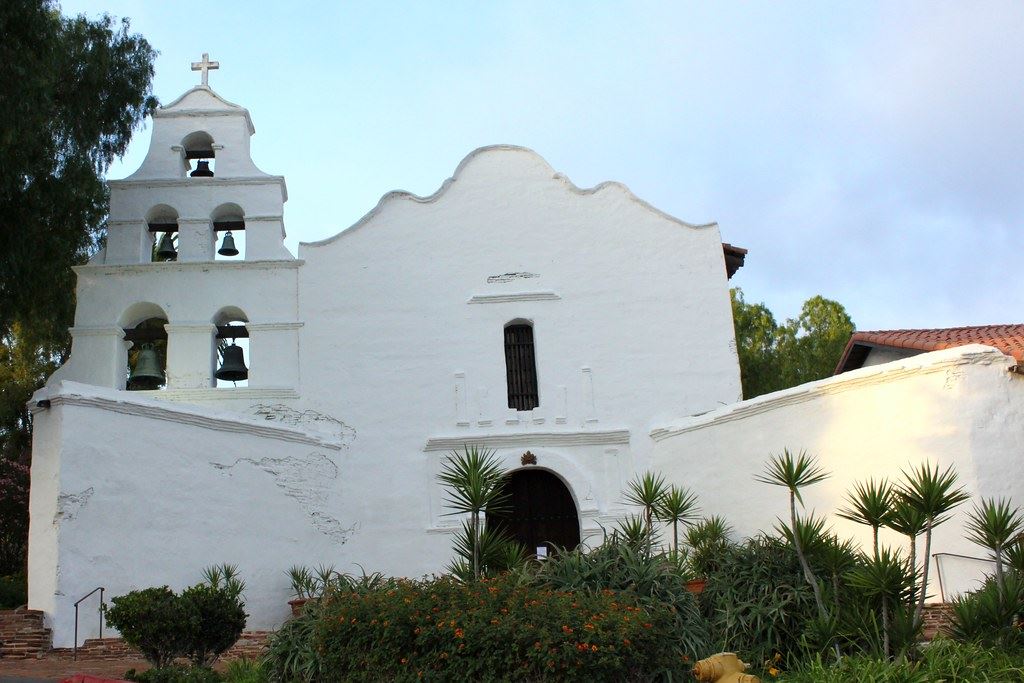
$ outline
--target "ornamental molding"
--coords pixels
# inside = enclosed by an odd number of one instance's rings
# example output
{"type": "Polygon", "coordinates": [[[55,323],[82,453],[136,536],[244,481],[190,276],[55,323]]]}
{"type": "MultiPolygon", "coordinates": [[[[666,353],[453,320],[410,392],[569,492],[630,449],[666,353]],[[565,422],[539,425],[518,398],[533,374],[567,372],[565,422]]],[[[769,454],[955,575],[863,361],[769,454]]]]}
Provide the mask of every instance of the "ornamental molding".
{"type": "Polygon", "coordinates": [[[249,176],[227,177],[222,176],[208,177],[193,177],[109,180],[108,185],[113,189],[159,188],[182,187],[190,187],[206,185],[215,186],[251,186],[272,185],[281,187],[283,196],[287,199],[285,177],[278,175],[268,175],[259,176],[249,176]]]}
{"type": "Polygon", "coordinates": [[[490,449],[608,445],[628,445],[630,438],[630,432],[627,428],[617,430],[568,432],[525,432],[501,434],[467,434],[456,436],[442,436],[429,438],[423,448],[425,452],[458,450],[466,445],[475,445],[490,449]]]}
{"type": "Polygon", "coordinates": [[[246,323],[245,326],[247,330],[251,332],[258,331],[285,331],[298,330],[304,326],[304,322],[294,321],[295,322],[282,321],[280,322],[246,323]]]}
{"type": "Polygon", "coordinates": [[[169,334],[178,333],[210,334],[216,331],[217,326],[212,323],[176,323],[174,324],[168,323],[163,326],[165,331],[169,334]]]}
{"type": "MultiPolygon", "coordinates": [[[[284,398],[286,393],[294,398],[296,392],[289,390],[256,390],[234,389],[168,390],[157,392],[125,392],[109,393],[89,392],[85,385],[64,382],[59,389],[48,396],[36,395],[33,399],[45,398],[51,407],[68,406],[91,408],[109,412],[160,420],[204,429],[249,435],[274,440],[302,444],[339,451],[344,445],[339,441],[284,425],[272,425],[226,412],[212,413],[208,410],[199,410],[193,406],[182,406],[150,397],[158,392],[166,398],[188,398],[199,396],[208,399],[218,392],[225,398],[237,399],[268,398],[284,398]],[[84,391],[76,391],[79,386],[84,391]]],[[[45,409],[33,405],[33,410],[45,409]]]]}
{"type": "Polygon", "coordinates": [[[547,301],[560,300],[562,297],[551,291],[538,291],[536,292],[521,292],[497,294],[484,294],[472,296],[466,303],[470,304],[507,303],[529,301],[547,301]]]}
{"type": "Polygon", "coordinates": [[[302,259],[285,259],[285,260],[194,261],[151,262],[122,264],[88,264],[72,267],[73,272],[83,275],[109,275],[131,273],[141,273],[152,274],[155,269],[161,269],[165,272],[188,272],[203,271],[211,269],[230,270],[267,270],[298,269],[306,262],[302,259]]]}
{"type": "Polygon", "coordinates": [[[73,337],[104,336],[110,336],[122,339],[124,338],[125,332],[123,328],[116,326],[77,326],[69,328],[69,332],[73,337]]]}
{"type": "Polygon", "coordinates": [[[1008,367],[1014,363],[1013,359],[994,348],[973,344],[946,350],[920,354],[906,359],[846,372],[839,375],[747,400],[682,420],[671,426],[655,428],[650,431],[650,437],[655,441],[661,441],[668,438],[714,425],[724,424],[827,396],[861,388],[897,382],[914,377],[945,373],[958,367],[973,365],[985,366],[999,364],[1008,367]]]}

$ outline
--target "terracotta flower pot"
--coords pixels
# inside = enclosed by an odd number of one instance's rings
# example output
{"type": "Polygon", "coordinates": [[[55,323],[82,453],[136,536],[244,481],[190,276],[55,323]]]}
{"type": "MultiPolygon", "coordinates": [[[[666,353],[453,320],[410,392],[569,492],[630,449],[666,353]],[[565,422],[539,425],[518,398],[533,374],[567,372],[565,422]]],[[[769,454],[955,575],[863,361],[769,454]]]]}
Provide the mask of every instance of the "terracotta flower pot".
{"type": "Polygon", "coordinates": [[[691,579],[686,582],[686,587],[688,591],[694,594],[699,594],[703,592],[706,586],[706,579],[702,578],[697,579],[691,579]]]}
{"type": "Polygon", "coordinates": [[[307,598],[299,598],[288,601],[291,611],[293,617],[298,617],[301,613],[305,604],[309,601],[307,598]]]}

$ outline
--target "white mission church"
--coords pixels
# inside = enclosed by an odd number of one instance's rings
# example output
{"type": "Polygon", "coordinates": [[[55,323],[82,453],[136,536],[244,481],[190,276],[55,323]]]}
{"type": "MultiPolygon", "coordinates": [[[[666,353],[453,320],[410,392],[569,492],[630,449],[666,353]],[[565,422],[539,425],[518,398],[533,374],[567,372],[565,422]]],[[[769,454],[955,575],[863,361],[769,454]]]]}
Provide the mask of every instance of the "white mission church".
{"type": "MultiPolygon", "coordinates": [[[[359,222],[328,240],[301,244],[295,256],[284,245],[285,179],[255,167],[248,148],[254,129],[248,110],[224,100],[207,85],[205,55],[202,83],[154,113],[151,148],[140,168],[126,180],[112,181],[107,247],[79,268],[72,357],[33,398],[34,431],[29,558],[29,607],[44,610],[57,647],[72,645],[75,600],[102,584],[110,596],[152,585],[188,586],[211,563],[234,562],[245,578],[249,629],[273,628],[288,616],[289,566],[302,563],[417,577],[443,569],[459,519],[448,515],[436,476],[446,454],[469,443],[493,449],[513,475],[515,532],[528,546],[600,540],[601,531],[630,510],[621,499],[622,486],[636,473],[652,469],[699,492],[704,513],[724,515],[742,536],[770,526],[785,507],[784,495],[752,480],[770,454],[786,447],[817,453],[834,477],[808,493],[808,505],[830,513],[854,479],[897,473],[922,459],[954,464],[971,492],[1024,498],[1023,377],[1008,371],[1016,361],[990,347],[976,345],[918,355],[743,402],[727,282],[746,252],[723,243],[717,225],[692,225],[660,212],[616,182],[582,190],[525,147],[495,146],[472,151],[431,197],[390,192],[359,222]]],[[[954,520],[936,533],[935,552],[974,554],[954,520]]],[[[837,519],[836,529],[853,536],[861,530],[837,519]]]]}

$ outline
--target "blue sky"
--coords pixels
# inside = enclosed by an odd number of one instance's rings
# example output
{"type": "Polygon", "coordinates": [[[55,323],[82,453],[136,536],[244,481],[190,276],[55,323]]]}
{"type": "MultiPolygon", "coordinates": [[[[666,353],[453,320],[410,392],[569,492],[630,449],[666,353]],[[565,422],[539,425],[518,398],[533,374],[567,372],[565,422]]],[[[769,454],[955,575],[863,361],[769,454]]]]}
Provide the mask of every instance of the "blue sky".
{"type": "MultiPolygon", "coordinates": [[[[581,188],[616,179],[653,205],[688,222],[718,221],[724,240],[750,249],[746,267],[733,279],[751,301],[765,301],[780,319],[796,315],[803,300],[819,293],[844,303],[860,330],[1024,322],[1024,283],[1018,267],[1024,212],[1024,2],[752,3],[334,3],[81,1],[61,3],[64,14],[122,15],[160,51],[153,90],[167,103],[199,81],[189,67],[205,51],[222,66],[209,77],[215,91],[250,110],[256,127],[252,155],[263,171],[286,176],[290,193],[285,216],[289,246],[330,236],[352,224],[393,188],[430,195],[470,151],[485,144],[508,143],[532,147],[581,188]]],[[[110,178],[124,177],[138,166],[148,145],[149,129],[138,133],[126,158],[111,169],[110,178]]]]}

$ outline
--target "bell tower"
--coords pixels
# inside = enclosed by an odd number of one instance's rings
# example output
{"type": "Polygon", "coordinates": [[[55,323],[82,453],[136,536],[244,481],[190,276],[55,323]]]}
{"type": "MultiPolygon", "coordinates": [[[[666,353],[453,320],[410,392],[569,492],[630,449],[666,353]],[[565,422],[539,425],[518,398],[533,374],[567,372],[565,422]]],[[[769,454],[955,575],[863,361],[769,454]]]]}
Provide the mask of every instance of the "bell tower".
{"type": "Polygon", "coordinates": [[[209,85],[209,72],[220,67],[206,55],[191,68],[202,73],[200,83],[153,113],[152,140],[143,164],[126,179],[109,181],[110,205],[106,246],[85,265],[77,268],[78,295],[71,361],[52,377],[119,389],[189,391],[190,401],[200,389],[237,388],[236,381],[248,379],[248,387],[295,387],[297,380],[297,261],[284,245],[283,206],[288,197],[284,177],[262,172],[251,159],[250,140],[255,130],[248,110],[221,97],[209,85]],[[247,369],[240,353],[243,349],[257,360],[247,369]]]}
{"type": "Polygon", "coordinates": [[[244,231],[246,260],[268,260],[292,257],[284,246],[283,205],[288,198],[284,177],[265,174],[254,165],[250,153],[250,138],[255,132],[249,111],[220,97],[208,85],[208,70],[220,67],[205,54],[202,62],[193,63],[193,70],[202,70],[202,82],[153,114],[152,142],[140,169],[124,180],[110,181],[111,199],[107,246],[101,260],[105,264],[147,263],[155,260],[202,261],[215,260],[217,239],[244,231]],[[161,255],[154,257],[154,243],[161,255]]]}

